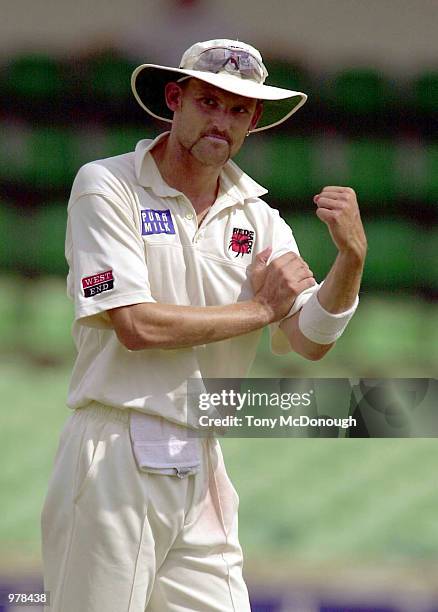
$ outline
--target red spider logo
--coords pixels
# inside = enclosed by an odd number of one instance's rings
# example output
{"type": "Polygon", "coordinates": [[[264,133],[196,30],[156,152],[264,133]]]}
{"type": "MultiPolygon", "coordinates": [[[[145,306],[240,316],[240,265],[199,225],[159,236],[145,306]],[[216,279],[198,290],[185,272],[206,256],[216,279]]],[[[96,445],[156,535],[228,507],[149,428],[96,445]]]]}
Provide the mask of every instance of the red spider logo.
{"type": "Polygon", "coordinates": [[[229,247],[227,247],[236,253],[235,257],[242,256],[242,258],[244,254],[250,254],[252,249],[254,232],[249,230],[234,229],[230,242],[229,247]]]}

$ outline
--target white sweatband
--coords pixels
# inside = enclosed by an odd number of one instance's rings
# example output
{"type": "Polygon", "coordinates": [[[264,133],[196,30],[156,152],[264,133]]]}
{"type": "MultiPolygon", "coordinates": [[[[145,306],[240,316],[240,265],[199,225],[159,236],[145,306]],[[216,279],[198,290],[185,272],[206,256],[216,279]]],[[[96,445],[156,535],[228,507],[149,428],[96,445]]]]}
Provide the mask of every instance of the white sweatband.
{"type": "Polygon", "coordinates": [[[359,302],[358,295],[351,308],[344,312],[334,314],[327,311],[321,306],[318,300],[316,291],[304,305],[301,310],[298,320],[298,325],[300,330],[307,339],[319,344],[330,344],[337,340],[342,334],[351,318],[356,310],[359,302]]]}

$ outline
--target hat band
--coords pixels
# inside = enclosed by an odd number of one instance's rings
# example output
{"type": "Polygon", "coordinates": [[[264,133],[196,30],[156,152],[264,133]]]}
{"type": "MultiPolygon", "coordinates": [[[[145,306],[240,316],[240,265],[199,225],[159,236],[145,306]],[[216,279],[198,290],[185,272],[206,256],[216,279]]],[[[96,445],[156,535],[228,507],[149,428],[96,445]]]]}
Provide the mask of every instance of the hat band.
{"type": "Polygon", "coordinates": [[[197,70],[216,74],[223,72],[239,76],[245,79],[249,79],[261,84],[263,83],[267,75],[266,68],[252,55],[246,51],[235,49],[231,49],[224,47],[215,47],[203,51],[191,65],[180,66],[179,68],[197,70]]]}

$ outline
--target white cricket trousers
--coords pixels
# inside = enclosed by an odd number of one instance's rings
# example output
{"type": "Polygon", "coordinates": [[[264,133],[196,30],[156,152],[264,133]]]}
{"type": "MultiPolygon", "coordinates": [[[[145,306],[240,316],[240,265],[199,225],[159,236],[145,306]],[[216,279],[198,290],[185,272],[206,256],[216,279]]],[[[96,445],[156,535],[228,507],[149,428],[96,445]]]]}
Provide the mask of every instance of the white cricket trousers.
{"type": "Polygon", "coordinates": [[[219,443],[213,439],[202,439],[202,464],[199,473],[184,478],[143,472],[138,469],[132,450],[129,432],[130,412],[91,403],[88,407],[76,410],[69,416],[62,432],[41,517],[44,588],[51,593],[50,611],[58,612],[249,612],[250,607],[247,589],[242,576],[242,552],[238,541],[237,526],[238,497],[226,473],[219,443]]]}

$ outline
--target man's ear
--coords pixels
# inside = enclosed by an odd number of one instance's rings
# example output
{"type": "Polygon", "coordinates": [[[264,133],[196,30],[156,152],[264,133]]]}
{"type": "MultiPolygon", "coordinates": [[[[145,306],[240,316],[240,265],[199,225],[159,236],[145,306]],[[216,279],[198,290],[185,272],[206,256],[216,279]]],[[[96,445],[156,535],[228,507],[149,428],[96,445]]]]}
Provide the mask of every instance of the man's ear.
{"type": "Polygon", "coordinates": [[[174,82],[168,82],[165,87],[165,98],[166,104],[169,109],[174,112],[180,108],[183,91],[182,87],[178,83],[174,82]]]}
{"type": "Polygon", "coordinates": [[[262,115],[263,111],[263,101],[259,100],[258,99],[256,108],[250,124],[249,131],[254,130],[257,125],[262,115]]]}

